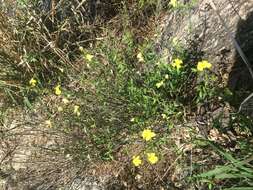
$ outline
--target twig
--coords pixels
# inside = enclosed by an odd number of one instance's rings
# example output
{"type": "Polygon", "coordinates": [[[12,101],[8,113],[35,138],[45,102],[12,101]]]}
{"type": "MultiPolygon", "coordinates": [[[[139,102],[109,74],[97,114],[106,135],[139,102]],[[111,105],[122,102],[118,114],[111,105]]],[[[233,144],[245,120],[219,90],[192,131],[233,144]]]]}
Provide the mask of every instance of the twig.
{"type": "Polygon", "coordinates": [[[240,105],[239,109],[237,113],[240,113],[242,111],[242,107],[249,99],[253,97],[253,93],[251,93],[240,105]]]}
{"type": "Polygon", "coordinates": [[[78,10],[86,1],[87,0],[82,0],[81,4],[80,2],[79,4],[76,8],[75,10],[78,10]]]}

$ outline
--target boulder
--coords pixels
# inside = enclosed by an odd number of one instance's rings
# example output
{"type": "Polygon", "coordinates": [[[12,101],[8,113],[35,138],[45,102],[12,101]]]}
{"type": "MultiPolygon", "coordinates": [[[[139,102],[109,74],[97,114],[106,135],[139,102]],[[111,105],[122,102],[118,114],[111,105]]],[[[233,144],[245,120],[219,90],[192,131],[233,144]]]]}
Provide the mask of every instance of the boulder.
{"type": "MultiPolygon", "coordinates": [[[[253,81],[246,66],[237,52],[228,31],[222,23],[217,13],[210,4],[211,0],[201,0],[198,2],[191,6],[184,5],[183,7],[174,10],[164,18],[163,30],[160,41],[161,47],[168,47],[168,42],[174,38],[178,39],[190,48],[193,48],[189,40],[195,40],[197,43],[197,50],[202,51],[203,53],[203,58],[208,59],[214,66],[214,72],[221,72],[223,78],[227,86],[233,91],[244,89],[252,89],[253,85],[253,81]]],[[[250,62],[253,62],[253,1],[245,0],[213,0],[214,3],[218,11],[232,35],[236,40],[250,62]]]]}

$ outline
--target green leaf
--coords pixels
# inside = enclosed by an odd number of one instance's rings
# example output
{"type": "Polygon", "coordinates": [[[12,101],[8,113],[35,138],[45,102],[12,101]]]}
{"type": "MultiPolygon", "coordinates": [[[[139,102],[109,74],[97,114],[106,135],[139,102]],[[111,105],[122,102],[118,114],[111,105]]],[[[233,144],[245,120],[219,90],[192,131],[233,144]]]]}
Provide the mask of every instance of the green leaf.
{"type": "Polygon", "coordinates": [[[241,178],[252,178],[252,175],[247,173],[241,173],[235,174],[229,173],[231,174],[227,173],[221,173],[223,174],[219,174],[214,177],[217,179],[226,179],[241,178]]]}
{"type": "Polygon", "coordinates": [[[238,171],[234,168],[229,167],[231,166],[225,166],[221,167],[218,167],[213,170],[206,172],[196,176],[197,177],[203,178],[210,177],[214,177],[219,174],[223,174],[225,172],[227,173],[233,171],[238,171]]]}

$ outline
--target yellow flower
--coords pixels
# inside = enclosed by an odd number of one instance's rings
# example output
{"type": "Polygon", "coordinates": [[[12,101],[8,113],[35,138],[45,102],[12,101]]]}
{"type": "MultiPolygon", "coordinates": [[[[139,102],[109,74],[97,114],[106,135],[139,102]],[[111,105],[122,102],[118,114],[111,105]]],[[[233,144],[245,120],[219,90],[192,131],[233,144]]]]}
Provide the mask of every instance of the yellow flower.
{"type": "Polygon", "coordinates": [[[63,107],[59,106],[58,109],[59,112],[62,112],[63,111],[63,107]]]}
{"type": "Polygon", "coordinates": [[[161,114],[161,115],[163,119],[167,119],[167,115],[165,114],[161,114]]]}
{"type": "Polygon", "coordinates": [[[178,71],[182,66],[183,62],[182,60],[177,58],[178,59],[174,59],[172,63],[172,66],[177,68],[178,71]]]}
{"type": "Polygon", "coordinates": [[[178,44],[178,38],[176,37],[175,36],[172,40],[172,44],[173,46],[177,46],[178,44]]]}
{"type": "Polygon", "coordinates": [[[78,112],[80,107],[77,105],[75,105],[74,108],[74,113],[77,113],[78,112]]]}
{"type": "Polygon", "coordinates": [[[159,88],[164,85],[164,81],[159,81],[161,82],[156,83],[156,87],[159,88]]]}
{"type": "Polygon", "coordinates": [[[63,74],[64,70],[63,68],[59,68],[59,69],[63,74]]]}
{"type": "Polygon", "coordinates": [[[169,4],[172,5],[175,9],[178,5],[178,1],[176,0],[171,0],[169,4]]]}
{"type": "Polygon", "coordinates": [[[52,128],[52,124],[50,120],[46,120],[45,123],[46,127],[51,128],[52,128]]]}
{"type": "Polygon", "coordinates": [[[84,52],[84,48],[80,46],[79,49],[81,52],[84,52]]]}
{"type": "Polygon", "coordinates": [[[90,63],[91,62],[94,56],[90,54],[86,54],[86,57],[85,55],[86,61],[87,59],[90,63]]]}
{"type": "Polygon", "coordinates": [[[68,104],[69,102],[69,100],[67,98],[63,98],[62,101],[64,104],[68,104]]]}
{"type": "Polygon", "coordinates": [[[133,165],[137,167],[141,165],[142,163],[142,159],[141,161],[140,156],[133,156],[132,161],[133,165]]]}
{"type": "Polygon", "coordinates": [[[149,129],[145,129],[142,133],[142,136],[144,140],[148,141],[152,139],[152,138],[156,136],[156,134],[149,129]]]}
{"type": "Polygon", "coordinates": [[[37,79],[36,81],[33,77],[29,82],[29,85],[30,83],[31,87],[35,87],[37,83],[37,79]]]}
{"type": "Polygon", "coordinates": [[[55,89],[55,93],[56,95],[60,95],[62,92],[60,88],[62,86],[58,85],[53,89],[55,89]]]}
{"type": "Polygon", "coordinates": [[[212,67],[211,63],[207,62],[209,61],[204,60],[199,62],[198,61],[197,70],[199,71],[203,71],[205,69],[210,69],[212,67]]]}
{"type": "Polygon", "coordinates": [[[144,62],[144,58],[141,52],[137,54],[137,58],[139,62],[144,62]]]}
{"type": "Polygon", "coordinates": [[[80,116],[80,113],[79,108],[81,108],[77,105],[75,105],[74,108],[74,113],[78,115],[76,116],[80,116]]]}
{"type": "Polygon", "coordinates": [[[154,164],[158,162],[158,158],[155,153],[147,153],[147,157],[148,161],[152,164],[154,164]]]}

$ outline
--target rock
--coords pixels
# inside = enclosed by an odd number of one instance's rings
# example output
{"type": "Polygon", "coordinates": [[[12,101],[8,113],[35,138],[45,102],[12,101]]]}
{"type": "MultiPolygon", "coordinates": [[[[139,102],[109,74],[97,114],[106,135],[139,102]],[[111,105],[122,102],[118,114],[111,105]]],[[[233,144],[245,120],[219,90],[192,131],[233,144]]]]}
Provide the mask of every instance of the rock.
{"type": "MultiPolygon", "coordinates": [[[[222,22],[217,13],[210,4],[211,0],[201,0],[193,6],[189,8],[174,10],[165,16],[161,37],[158,43],[162,50],[170,53],[169,57],[172,57],[173,53],[173,40],[176,39],[184,45],[180,45],[189,51],[193,56],[192,60],[197,61],[205,59],[209,61],[213,66],[212,70],[215,74],[217,76],[222,79],[220,86],[228,88],[234,95],[229,104],[239,110],[239,106],[249,95],[253,89],[253,77],[251,76],[248,68],[236,49],[232,38],[236,39],[236,40],[252,67],[253,59],[253,1],[243,0],[213,0],[218,11],[224,21],[226,26],[222,22]],[[229,32],[233,37],[229,36],[229,32]]],[[[252,101],[246,101],[251,104],[244,104],[244,113],[253,116],[252,101]]]]}
{"type": "MultiPolygon", "coordinates": [[[[214,71],[217,72],[222,69],[224,74],[229,73],[226,83],[231,90],[236,90],[244,88],[252,89],[253,84],[252,79],[249,74],[248,70],[238,54],[228,34],[228,32],[222,24],[217,14],[210,5],[210,0],[202,0],[191,8],[182,10],[174,10],[164,18],[163,32],[160,41],[161,47],[166,48],[170,48],[170,44],[168,42],[174,38],[178,39],[189,48],[193,48],[191,43],[189,44],[190,39],[196,41],[198,46],[196,50],[205,52],[204,53],[203,59],[208,59],[214,66],[214,71]]],[[[220,13],[231,33],[236,39],[250,61],[253,61],[253,56],[252,52],[253,46],[253,1],[241,0],[214,0],[215,3],[220,13]]]]}

